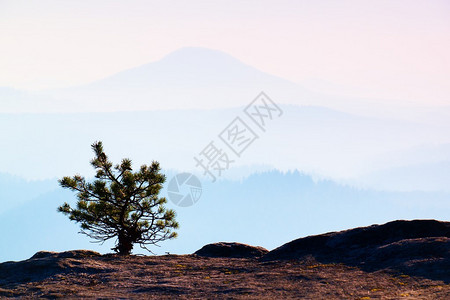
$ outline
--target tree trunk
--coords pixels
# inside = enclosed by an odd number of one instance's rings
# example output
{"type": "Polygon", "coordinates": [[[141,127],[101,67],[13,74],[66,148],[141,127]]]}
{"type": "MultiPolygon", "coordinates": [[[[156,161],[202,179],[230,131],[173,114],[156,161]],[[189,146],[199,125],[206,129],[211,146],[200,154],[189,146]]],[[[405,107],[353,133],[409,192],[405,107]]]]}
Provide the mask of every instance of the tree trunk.
{"type": "Polygon", "coordinates": [[[133,248],[133,244],[131,239],[125,234],[119,234],[118,240],[118,244],[116,248],[114,249],[121,255],[130,255],[133,248]]]}

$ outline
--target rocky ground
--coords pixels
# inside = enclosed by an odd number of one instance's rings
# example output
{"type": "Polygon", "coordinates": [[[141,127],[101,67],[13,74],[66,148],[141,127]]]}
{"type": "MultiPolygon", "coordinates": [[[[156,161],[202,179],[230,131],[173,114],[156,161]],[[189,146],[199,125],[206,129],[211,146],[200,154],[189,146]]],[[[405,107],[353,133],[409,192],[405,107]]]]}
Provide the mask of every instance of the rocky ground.
{"type": "Polygon", "coordinates": [[[231,298],[270,299],[292,298],[331,299],[450,299],[450,223],[434,221],[398,221],[386,224],[305,238],[290,242],[270,252],[262,248],[233,243],[220,243],[206,246],[192,255],[138,256],[121,257],[116,255],[101,255],[95,252],[83,250],[58,253],[39,252],[30,259],[19,262],[8,262],[0,264],[0,298],[18,297],[27,298],[93,298],[104,299],[123,298],[192,299],[231,298]]]}

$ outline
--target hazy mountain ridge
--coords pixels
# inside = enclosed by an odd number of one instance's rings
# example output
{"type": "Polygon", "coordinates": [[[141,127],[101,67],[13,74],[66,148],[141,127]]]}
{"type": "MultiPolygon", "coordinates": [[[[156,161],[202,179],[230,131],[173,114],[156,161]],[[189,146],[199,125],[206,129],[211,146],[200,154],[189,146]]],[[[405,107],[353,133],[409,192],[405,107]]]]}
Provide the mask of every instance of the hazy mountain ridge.
{"type": "Polygon", "coordinates": [[[436,108],[394,108],[386,105],[375,118],[351,113],[365,107],[369,111],[377,111],[375,99],[350,99],[311,92],[292,82],[260,71],[220,51],[202,48],[184,48],[167,55],[161,60],[122,72],[86,85],[64,89],[35,92],[26,92],[0,87],[0,111],[16,113],[0,115],[0,132],[3,155],[0,159],[1,171],[31,178],[47,178],[78,172],[90,174],[89,165],[84,163],[90,159],[88,146],[95,140],[103,140],[110,149],[122,149],[125,144],[134,150],[130,153],[113,153],[119,158],[129,156],[139,163],[147,162],[148,158],[160,160],[167,168],[194,171],[193,156],[198,153],[226,127],[262,89],[277,103],[297,103],[283,106],[284,115],[271,123],[267,133],[258,132],[260,138],[233,167],[266,164],[281,170],[298,169],[324,177],[329,177],[362,186],[395,189],[391,182],[408,179],[408,168],[415,168],[413,184],[402,182],[399,186],[403,190],[413,185],[417,190],[448,189],[443,179],[438,182],[429,176],[423,176],[423,172],[443,173],[442,167],[432,164],[449,162],[450,152],[446,147],[437,152],[428,146],[450,144],[448,133],[450,128],[448,107],[436,108]],[[378,174],[390,169],[397,174],[392,179],[378,174]],[[69,162],[65,161],[68,148],[75,152],[69,162]],[[410,155],[405,155],[422,146],[429,148],[410,155]],[[129,112],[103,113],[92,113],[92,111],[122,111],[129,112]],[[138,142],[138,136],[147,137],[145,142],[138,142]],[[300,107],[298,103],[312,104],[300,107]],[[336,110],[336,106],[349,110],[336,110]],[[59,143],[53,143],[56,135],[59,143]],[[74,114],[78,110],[86,113],[74,114]],[[29,165],[35,166],[31,171],[29,165]],[[437,160],[436,152],[441,159],[437,160]]]}
{"type": "MultiPolygon", "coordinates": [[[[172,110],[136,112],[44,114],[0,114],[0,143],[3,153],[0,159],[0,171],[16,174],[29,179],[60,177],[72,173],[93,174],[89,164],[92,154],[89,145],[101,139],[114,161],[127,156],[132,158],[136,165],[146,163],[154,159],[159,160],[164,168],[198,172],[203,171],[195,167],[194,157],[212,140],[216,140],[216,144],[226,150],[227,146],[219,141],[217,137],[236,116],[240,116],[249,126],[256,126],[242,113],[243,107],[226,109],[202,110],[172,110]]],[[[282,170],[298,169],[318,176],[346,180],[350,183],[362,182],[366,186],[376,186],[380,179],[366,180],[351,180],[362,175],[370,177],[370,173],[386,169],[404,167],[449,161],[450,155],[448,128],[444,126],[438,127],[419,123],[379,118],[368,118],[321,107],[309,106],[280,105],[284,112],[282,116],[269,122],[266,133],[254,128],[259,137],[243,155],[232,164],[230,168],[241,168],[247,166],[267,165],[282,170]]],[[[416,189],[445,189],[448,185],[431,183],[432,178],[422,176],[418,171],[414,180],[416,189]]],[[[223,175],[227,178],[236,178],[231,171],[223,175]]],[[[250,168],[247,174],[254,171],[250,168]]]]}
{"type": "Polygon", "coordinates": [[[281,103],[290,102],[295,94],[300,97],[307,95],[306,99],[311,98],[314,93],[308,92],[292,82],[260,71],[243,63],[224,52],[203,48],[183,48],[167,55],[163,59],[121,72],[86,85],[64,89],[43,91],[39,93],[63,100],[66,105],[66,111],[95,111],[127,111],[167,109],[200,109],[227,108],[244,105],[252,100],[262,89],[279,98],[281,103]]]}
{"type": "Polygon", "coordinates": [[[435,107],[413,106],[390,104],[388,99],[366,99],[333,95],[326,90],[320,91],[309,90],[306,86],[261,71],[221,51],[196,47],[186,47],[168,54],[160,60],[120,72],[88,84],[68,88],[29,92],[16,91],[13,95],[4,89],[0,89],[0,98],[2,102],[10,104],[0,107],[0,112],[81,112],[134,111],[168,109],[211,109],[226,108],[246,105],[262,90],[279,103],[301,105],[312,105],[323,106],[359,114],[386,116],[407,120],[422,119],[429,123],[446,123],[450,112],[448,107],[435,107]]]}
{"type": "Polygon", "coordinates": [[[450,186],[447,185],[450,181],[450,163],[449,159],[444,161],[440,161],[427,163],[409,165],[398,167],[394,167],[382,170],[375,171],[365,176],[362,176],[355,181],[363,185],[376,186],[379,190],[408,191],[420,190],[425,191],[434,191],[439,190],[450,191],[450,186]]]}
{"type": "MultiPolygon", "coordinates": [[[[209,243],[220,241],[238,241],[271,249],[289,240],[308,235],[377,223],[382,223],[395,219],[437,218],[445,221],[450,212],[449,202],[450,194],[446,193],[418,192],[411,193],[385,192],[357,189],[330,181],[317,181],[308,175],[297,172],[282,173],[278,171],[270,171],[251,175],[241,181],[225,180],[214,183],[202,181],[202,196],[194,206],[183,208],[176,207],[169,201],[168,206],[177,210],[180,225],[179,238],[161,244],[161,248],[153,249],[157,254],[172,253],[191,253],[209,243]],[[282,228],[295,228],[295,230],[282,230],[282,228]],[[273,237],[267,241],[267,236],[273,237]]],[[[40,250],[59,251],[82,248],[108,253],[113,246],[111,241],[103,245],[91,244],[88,238],[78,233],[79,227],[55,209],[65,201],[75,203],[75,193],[59,188],[53,191],[38,195],[19,206],[0,214],[0,228],[9,228],[2,235],[2,241],[11,241],[0,243],[0,261],[23,259],[40,250]]],[[[169,180],[175,173],[166,172],[169,180]]],[[[160,195],[167,197],[167,192],[165,188],[160,195]]]]}
{"type": "Polygon", "coordinates": [[[4,212],[14,208],[20,206],[29,201],[30,201],[38,196],[46,193],[53,190],[57,189],[57,185],[56,181],[52,180],[36,180],[34,181],[26,180],[18,176],[14,176],[9,174],[4,173],[0,173],[0,214],[4,213],[4,212]]]}

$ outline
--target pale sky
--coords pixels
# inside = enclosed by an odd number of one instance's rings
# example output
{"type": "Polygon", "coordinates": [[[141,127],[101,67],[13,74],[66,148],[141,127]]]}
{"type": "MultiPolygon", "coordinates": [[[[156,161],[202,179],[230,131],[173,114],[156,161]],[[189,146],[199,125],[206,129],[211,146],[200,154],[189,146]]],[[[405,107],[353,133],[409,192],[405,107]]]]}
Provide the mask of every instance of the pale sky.
{"type": "Polygon", "coordinates": [[[41,89],[71,86],[91,82],[123,70],[154,61],[181,47],[196,46],[221,50],[265,72],[285,78],[321,92],[376,98],[408,100],[424,104],[450,104],[450,1],[313,1],[210,1],[58,1],[42,0],[38,1],[0,0],[0,85],[25,89],[41,89]]]}

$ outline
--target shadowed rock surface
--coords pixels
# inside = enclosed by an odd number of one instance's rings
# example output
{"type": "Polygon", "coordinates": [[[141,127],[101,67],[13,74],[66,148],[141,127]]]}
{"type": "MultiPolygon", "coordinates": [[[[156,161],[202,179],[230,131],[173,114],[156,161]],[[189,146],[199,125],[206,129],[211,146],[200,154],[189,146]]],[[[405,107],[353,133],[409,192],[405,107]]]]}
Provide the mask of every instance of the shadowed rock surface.
{"type": "Polygon", "coordinates": [[[71,272],[98,272],[104,270],[102,267],[90,264],[91,263],[81,263],[80,259],[92,257],[98,257],[102,254],[93,251],[85,250],[75,250],[58,253],[56,252],[42,251],[38,252],[29,259],[27,260],[16,262],[6,262],[0,264],[0,286],[10,284],[17,284],[32,281],[38,281],[57,274],[71,272]]]}
{"type": "Polygon", "coordinates": [[[218,243],[209,244],[204,246],[199,250],[194,253],[199,256],[210,257],[219,257],[242,258],[249,258],[260,257],[269,252],[268,250],[262,247],[257,247],[239,243],[231,242],[220,242],[218,243]]]}
{"type": "Polygon", "coordinates": [[[194,255],[137,256],[101,255],[96,252],[85,250],[69,251],[60,253],[40,251],[28,260],[0,263],[0,298],[16,298],[33,299],[37,298],[126,299],[277,299],[305,298],[310,299],[401,299],[450,299],[449,269],[449,223],[429,220],[401,221],[298,239],[269,252],[263,248],[235,243],[220,243],[207,245],[198,251],[222,257],[213,257],[194,255]],[[256,255],[249,258],[236,258],[231,255],[256,255]],[[257,257],[266,252],[262,258],[257,257]]]}
{"type": "Polygon", "coordinates": [[[338,232],[334,232],[297,239],[281,246],[268,253],[261,259],[265,261],[278,260],[301,259],[307,257],[312,257],[322,262],[329,262],[342,263],[352,266],[356,266],[367,271],[374,271],[384,269],[398,270],[407,274],[421,276],[450,282],[450,222],[444,222],[433,220],[417,220],[409,221],[399,220],[380,225],[375,225],[338,232]]]}

